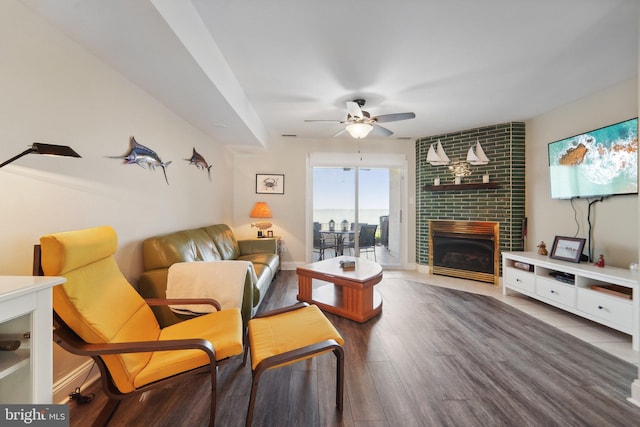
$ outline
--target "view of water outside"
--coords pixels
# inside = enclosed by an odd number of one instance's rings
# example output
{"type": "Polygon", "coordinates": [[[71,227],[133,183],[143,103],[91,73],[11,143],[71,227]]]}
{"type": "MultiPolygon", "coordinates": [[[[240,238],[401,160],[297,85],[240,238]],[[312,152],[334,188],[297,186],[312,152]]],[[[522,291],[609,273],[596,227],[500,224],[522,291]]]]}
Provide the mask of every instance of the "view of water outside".
{"type": "MultiPolygon", "coordinates": [[[[315,167],[314,172],[314,188],[313,221],[323,224],[328,224],[330,220],[335,221],[337,229],[341,224],[345,220],[351,224],[355,219],[355,168],[321,168],[315,167]]],[[[360,169],[359,186],[359,223],[379,224],[381,216],[389,214],[389,169],[371,169],[360,169]]]]}
{"type": "MultiPolygon", "coordinates": [[[[322,224],[328,224],[332,219],[335,223],[336,228],[341,227],[341,223],[345,220],[349,223],[355,222],[355,210],[322,209],[318,210],[314,209],[314,222],[318,222],[322,224]]],[[[388,210],[380,209],[373,209],[369,210],[360,211],[359,221],[360,223],[373,224],[379,224],[380,220],[380,216],[388,215],[388,210]]]]}

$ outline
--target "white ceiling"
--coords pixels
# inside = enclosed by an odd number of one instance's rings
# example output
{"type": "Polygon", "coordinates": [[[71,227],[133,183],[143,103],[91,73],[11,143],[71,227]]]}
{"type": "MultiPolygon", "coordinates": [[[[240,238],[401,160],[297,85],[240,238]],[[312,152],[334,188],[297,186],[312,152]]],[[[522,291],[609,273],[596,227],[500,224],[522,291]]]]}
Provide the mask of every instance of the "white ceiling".
{"type": "Polygon", "coordinates": [[[387,139],[402,137],[414,138],[510,121],[525,120],[602,89],[638,76],[638,1],[631,0],[161,0],[21,0],[84,47],[220,143],[242,150],[267,147],[269,140],[291,133],[299,138],[329,138],[340,129],[340,124],[303,122],[307,119],[345,119],[347,101],[365,97],[367,110],[373,115],[413,111],[417,119],[383,124],[395,133],[387,139]]]}

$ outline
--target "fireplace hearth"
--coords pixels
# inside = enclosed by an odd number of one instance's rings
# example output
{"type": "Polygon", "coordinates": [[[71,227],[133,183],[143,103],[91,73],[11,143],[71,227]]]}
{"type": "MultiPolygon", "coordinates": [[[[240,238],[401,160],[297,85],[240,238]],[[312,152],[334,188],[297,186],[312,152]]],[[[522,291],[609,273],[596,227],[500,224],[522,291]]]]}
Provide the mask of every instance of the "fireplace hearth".
{"type": "Polygon", "coordinates": [[[498,286],[499,280],[499,223],[495,222],[463,221],[451,221],[431,220],[429,224],[429,260],[432,273],[442,275],[493,283],[498,286]]]}

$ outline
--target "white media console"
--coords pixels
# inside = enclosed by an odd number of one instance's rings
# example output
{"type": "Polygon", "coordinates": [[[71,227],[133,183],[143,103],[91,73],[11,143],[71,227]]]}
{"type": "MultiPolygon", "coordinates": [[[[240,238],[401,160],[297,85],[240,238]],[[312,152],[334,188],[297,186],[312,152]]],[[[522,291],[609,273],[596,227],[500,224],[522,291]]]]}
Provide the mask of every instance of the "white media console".
{"type": "Polygon", "coordinates": [[[631,335],[633,350],[640,351],[640,286],[639,281],[640,273],[632,270],[606,266],[602,269],[590,263],[574,263],[552,259],[534,252],[503,252],[503,295],[509,289],[612,328],[631,335]]]}

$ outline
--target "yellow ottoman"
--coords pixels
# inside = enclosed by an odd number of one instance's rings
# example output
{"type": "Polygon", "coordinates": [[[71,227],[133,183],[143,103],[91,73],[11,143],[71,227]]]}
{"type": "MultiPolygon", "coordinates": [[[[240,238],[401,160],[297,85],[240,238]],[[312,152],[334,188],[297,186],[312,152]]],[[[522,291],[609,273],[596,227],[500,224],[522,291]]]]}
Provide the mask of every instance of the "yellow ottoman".
{"type": "Polygon", "coordinates": [[[336,355],[337,362],[336,402],[338,411],[342,411],[343,401],[344,375],[344,351],[342,346],[344,340],[335,328],[317,306],[301,303],[291,306],[257,315],[248,323],[249,345],[251,353],[252,374],[253,378],[249,405],[246,422],[246,426],[251,426],[258,383],[261,374],[266,370],[298,362],[331,351],[336,355]]]}

